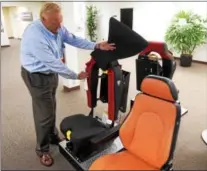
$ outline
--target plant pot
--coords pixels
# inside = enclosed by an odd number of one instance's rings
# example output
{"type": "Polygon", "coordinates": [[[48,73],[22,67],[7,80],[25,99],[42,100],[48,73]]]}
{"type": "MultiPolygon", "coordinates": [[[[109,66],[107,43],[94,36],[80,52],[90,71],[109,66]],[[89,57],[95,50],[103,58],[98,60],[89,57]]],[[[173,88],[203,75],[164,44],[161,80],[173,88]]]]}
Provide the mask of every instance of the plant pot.
{"type": "Polygon", "coordinates": [[[190,67],[192,63],[192,55],[190,55],[182,54],[180,57],[180,66],[185,67],[190,67]]]}

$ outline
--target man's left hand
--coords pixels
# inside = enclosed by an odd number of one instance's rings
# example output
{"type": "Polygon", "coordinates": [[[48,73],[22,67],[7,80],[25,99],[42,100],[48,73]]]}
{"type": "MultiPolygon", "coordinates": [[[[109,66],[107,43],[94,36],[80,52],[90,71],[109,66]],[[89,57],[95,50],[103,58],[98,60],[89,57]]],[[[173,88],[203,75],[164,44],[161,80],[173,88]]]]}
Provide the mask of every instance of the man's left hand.
{"type": "Polygon", "coordinates": [[[114,43],[102,42],[98,44],[97,44],[96,48],[107,51],[116,49],[115,44],[114,43]]]}

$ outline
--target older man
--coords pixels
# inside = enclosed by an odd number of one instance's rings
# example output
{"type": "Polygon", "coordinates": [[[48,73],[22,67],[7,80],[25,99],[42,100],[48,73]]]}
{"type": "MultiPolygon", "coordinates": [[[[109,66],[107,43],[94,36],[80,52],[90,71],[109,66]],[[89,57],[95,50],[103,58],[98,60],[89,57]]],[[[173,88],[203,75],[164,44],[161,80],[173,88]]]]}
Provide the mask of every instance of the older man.
{"type": "Polygon", "coordinates": [[[40,20],[37,20],[32,23],[26,28],[21,41],[21,63],[22,67],[21,74],[24,81],[30,93],[32,98],[33,114],[34,118],[37,142],[36,151],[42,164],[46,166],[51,166],[53,163],[53,159],[49,152],[49,144],[58,144],[60,140],[55,127],[56,115],[56,98],[55,100],[56,89],[58,85],[58,74],[67,79],[85,79],[88,73],[82,72],[78,74],[69,69],[62,63],[61,59],[63,55],[63,44],[66,43],[81,49],[94,50],[95,48],[99,48],[103,50],[111,50],[115,49],[114,44],[109,44],[106,42],[96,44],[96,43],[77,37],[67,30],[62,24],[62,18],[61,9],[56,3],[46,3],[42,8],[40,14],[40,20]]]}

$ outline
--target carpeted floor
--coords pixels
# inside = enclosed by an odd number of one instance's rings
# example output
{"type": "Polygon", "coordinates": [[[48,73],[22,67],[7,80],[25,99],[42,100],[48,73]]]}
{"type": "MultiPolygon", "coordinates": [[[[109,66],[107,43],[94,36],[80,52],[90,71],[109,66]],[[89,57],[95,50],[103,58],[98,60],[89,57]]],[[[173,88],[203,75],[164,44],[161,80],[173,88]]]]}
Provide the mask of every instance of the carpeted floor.
{"type": "MultiPolygon", "coordinates": [[[[1,49],[1,118],[2,124],[1,152],[2,157],[1,159],[2,169],[17,170],[49,170],[40,164],[34,150],[35,144],[35,136],[31,104],[31,100],[27,90],[20,76],[19,46],[20,44],[18,40],[12,40],[11,43],[12,43],[11,47],[1,49]]],[[[174,80],[180,92],[180,100],[184,106],[189,110],[188,114],[183,117],[179,134],[175,156],[174,165],[175,169],[196,170],[207,170],[207,147],[201,139],[201,131],[207,128],[207,65],[193,63],[192,67],[188,68],[181,68],[179,65],[175,73],[174,80]]],[[[64,93],[62,90],[61,78],[57,94],[58,103],[57,112],[57,124],[58,128],[61,120],[66,116],[77,113],[86,113],[90,112],[86,105],[86,96],[83,87],[83,83],[81,83],[81,90],[68,93],[64,93]]],[[[131,58],[126,60],[122,60],[123,68],[131,72],[131,77],[129,93],[129,98],[133,97],[136,93],[135,74],[135,58],[131,58]]],[[[70,170],[74,168],[63,158],[56,147],[52,147],[51,150],[55,159],[55,165],[48,169],[55,170],[70,170]]],[[[80,68],[83,69],[85,63],[88,59],[90,51],[80,51],[80,68]]],[[[95,112],[100,113],[104,110],[104,105],[100,105],[95,112]]]]}

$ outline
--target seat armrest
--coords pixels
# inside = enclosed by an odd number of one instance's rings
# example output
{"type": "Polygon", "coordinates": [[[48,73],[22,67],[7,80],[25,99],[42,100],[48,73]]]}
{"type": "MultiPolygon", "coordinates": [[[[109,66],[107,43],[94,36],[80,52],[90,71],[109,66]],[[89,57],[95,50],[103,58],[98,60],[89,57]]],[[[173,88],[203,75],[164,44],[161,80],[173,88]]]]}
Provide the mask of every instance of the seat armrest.
{"type": "Polygon", "coordinates": [[[118,125],[109,129],[107,129],[103,132],[96,136],[91,139],[90,142],[94,145],[98,145],[105,142],[109,141],[117,137],[118,137],[119,133],[119,130],[121,125],[118,125]]]}

